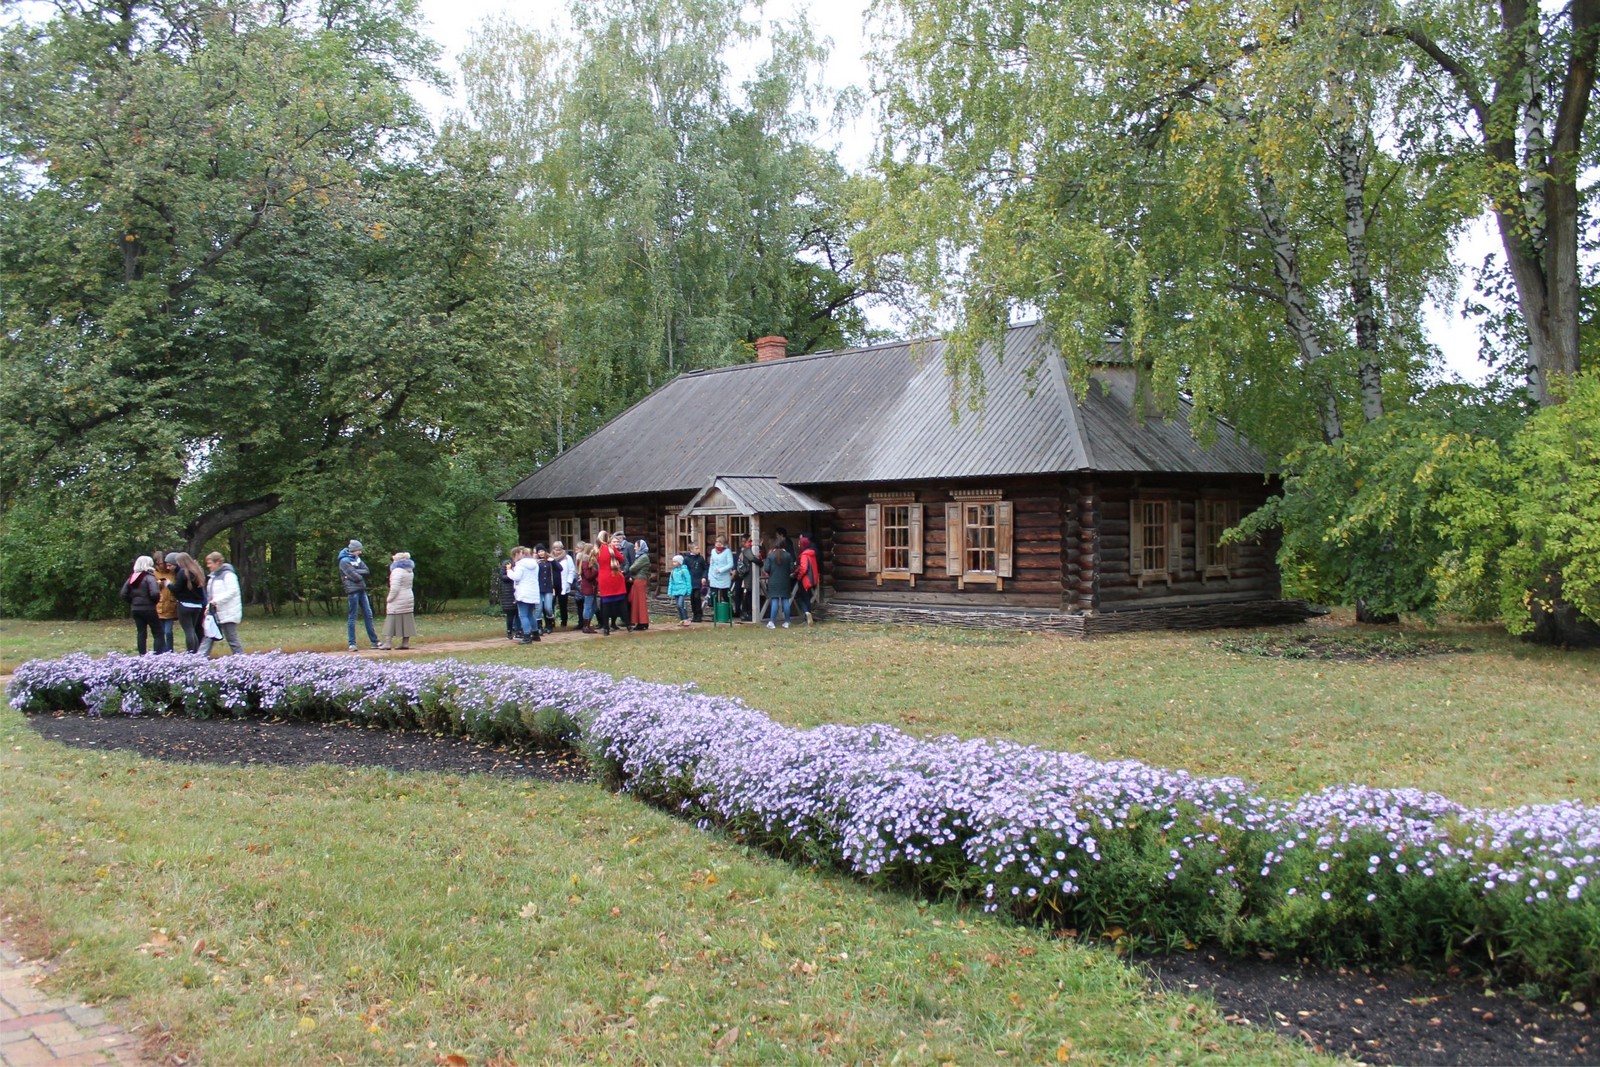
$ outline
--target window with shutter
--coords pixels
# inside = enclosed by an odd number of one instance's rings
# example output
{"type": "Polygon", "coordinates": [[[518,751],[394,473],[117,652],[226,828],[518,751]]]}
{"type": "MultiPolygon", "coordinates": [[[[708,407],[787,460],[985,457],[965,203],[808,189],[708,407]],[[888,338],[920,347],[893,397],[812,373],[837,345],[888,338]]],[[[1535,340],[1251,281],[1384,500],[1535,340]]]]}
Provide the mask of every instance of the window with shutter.
{"type": "Polygon", "coordinates": [[[580,540],[579,533],[579,519],[575,516],[565,516],[554,519],[551,544],[552,549],[558,540],[568,552],[572,551],[580,540]]]}
{"type": "Polygon", "coordinates": [[[994,490],[955,491],[957,502],[947,506],[947,567],[952,567],[961,588],[970,582],[1003,586],[1003,580],[1011,575],[1014,563],[1013,504],[1000,498],[994,490]]]}
{"type": "Polygon", "coordinates": [[[880,585],[887,581],[904,581],[914,586],[917,575],[923,571],[923,505],[916,503],[911,494],[873,494],[872,501],[866,507],[866,571],[875,574],[880,585]]]}

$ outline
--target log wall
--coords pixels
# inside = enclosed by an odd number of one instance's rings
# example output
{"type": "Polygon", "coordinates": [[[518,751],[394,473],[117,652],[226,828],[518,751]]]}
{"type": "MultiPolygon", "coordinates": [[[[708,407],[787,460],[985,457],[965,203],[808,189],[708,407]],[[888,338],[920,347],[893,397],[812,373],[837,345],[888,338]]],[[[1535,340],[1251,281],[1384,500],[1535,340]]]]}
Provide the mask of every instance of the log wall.
{"type": "Polygon", "coordinates": [[[922,557],[924,569],[913,585],[902,579],[884,578],[882,582],[866,568],[866,505],[873,499],[867,490],[852,487],[818,496],[836,507],[826,544],[831,567],[825,581],[828,593],[839,598],[885,600],[907,603],[969,604],[1061,610],[1063,590],[1063,500],[1059,478],[984,482],[984,487],[994,486],[1013,507],[1013,574],[999,586],[969,582],[961,589],[955,577],[946,574],[947,535],[945,505],[954,500],[950,484],[918,484],[893,487],[915,493],[915,500],[924,506],[922,557]]]}

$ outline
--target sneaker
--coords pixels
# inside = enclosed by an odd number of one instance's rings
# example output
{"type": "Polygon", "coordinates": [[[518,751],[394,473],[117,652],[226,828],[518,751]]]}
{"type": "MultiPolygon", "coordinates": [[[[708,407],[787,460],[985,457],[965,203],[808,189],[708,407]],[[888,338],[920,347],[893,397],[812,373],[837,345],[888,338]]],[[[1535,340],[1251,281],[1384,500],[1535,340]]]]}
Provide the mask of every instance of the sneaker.
{"type": "Polygon", "coordinates": [[[393,646],[387,643],[381,643],[373,646],[373,648],[377,650],[392,650],[393,646]]]}
{"type": "Polygon", "coordinates": [[[787,620],[786,622],[782,624],[782,628],[790,628],[790,624],[787,620]]]}
{"type": "Polygon", "coordinates": [[[766,625],[766,628],[771,629],[777,628],[773,622],[769,621],[766,625]]]}
{"type": "Polygon", "coordinates": [[[358,652],[358,647],[354,644],[350,644],[347,650],[350,652],[358,652]]]}

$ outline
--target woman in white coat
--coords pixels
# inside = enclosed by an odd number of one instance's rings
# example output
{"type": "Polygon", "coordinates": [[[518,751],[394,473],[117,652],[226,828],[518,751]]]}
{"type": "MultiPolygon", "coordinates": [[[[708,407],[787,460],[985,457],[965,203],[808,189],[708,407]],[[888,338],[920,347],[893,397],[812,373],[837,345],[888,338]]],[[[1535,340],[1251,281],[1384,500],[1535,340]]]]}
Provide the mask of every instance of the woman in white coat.
{"type": "Polygon", "coordinates": [[[384,649],[392,648],[394,639],[399,637],[399,648],[408,648],[410,639],[415,636],[413,582],[415,565],[408,552],[400,551],[393,554],[390,569],[383,642],[378,647],[384,649]]]}

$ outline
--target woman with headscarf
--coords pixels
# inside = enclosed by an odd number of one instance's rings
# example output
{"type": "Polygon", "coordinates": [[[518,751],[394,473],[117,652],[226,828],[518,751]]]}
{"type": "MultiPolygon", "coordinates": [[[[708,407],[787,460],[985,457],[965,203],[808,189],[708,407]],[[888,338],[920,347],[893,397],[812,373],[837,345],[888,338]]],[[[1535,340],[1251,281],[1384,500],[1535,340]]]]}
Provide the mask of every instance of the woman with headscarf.
{"type": "Polygon", "coordinates": [[[378,648],[387,649],[392,648],[394,639],[399,638],[401,650],[408,648],[410,639],[415,636],[413,582],[415,565],[408,552],[398,551],[392,554],[384,627],[384,639],[378,648]]]}
{"type": "Polygon", "coordinates": [[[154,562],[150,555],[140,555],[134,562],[132,572],[121,588],[120,595],[130,606],[130,612],[136,628],[138,655],[147,654],[149,636],[153,631],[158,653],[160,648],[159,620],[156,609],[161,587],[154,575],[154,562]]]}
{"type": "Polygon", "coordinates": [[[629,567],[629,576],[632,581],[628,589],[628,597],[630,629],[642,631],[649,628],[648,589],[650,576],[650,558],[646,541],[640,538],[635,544],[634,558],[629,567]]]}
{"type": "Polygon", "coordinates": [[[175,572],[169,587],[178,603],[178,620],[185,636],[186,652],[193,653],[199,646],[206,604],[206,576],[197,561],[187,552],[180,551],[167,554],[166,560],[175,572]]]}

